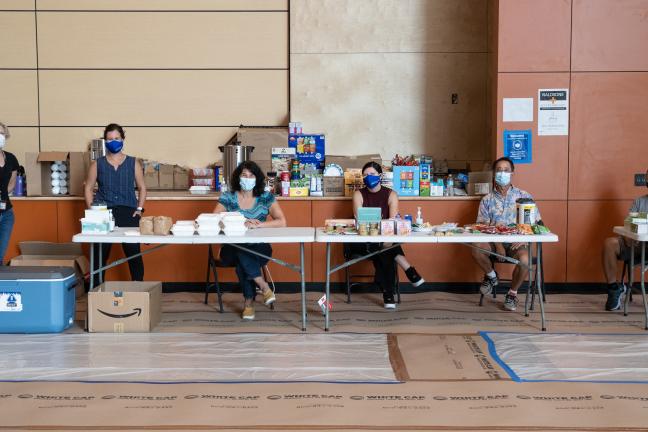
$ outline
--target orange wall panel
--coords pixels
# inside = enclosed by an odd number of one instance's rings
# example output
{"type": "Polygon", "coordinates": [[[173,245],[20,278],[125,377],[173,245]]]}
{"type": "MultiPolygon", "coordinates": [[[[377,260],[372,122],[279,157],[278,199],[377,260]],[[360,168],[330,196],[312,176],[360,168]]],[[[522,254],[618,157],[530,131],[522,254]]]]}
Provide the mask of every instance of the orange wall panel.
{"type": "Polygon", "coordinates": [[[615,236],[612,231],[613,227],[621,225],[632,204],[632,200],[618,200],[614,201],[569,201],[569,214],[567,248],[568,261],[567,272],[567,282],[604,282],[601,257],[603,245],[605,238],[615,236]]]}
{"type": "Polygon", "coordinates": [[[15,223],[7,250],[4,259],[5,263],[19,254],[18,243],[24,241],[38,241],[57,242],[57,201],[26,201],[16,200],[12,201],[15,217],[15,223]]]}
{"type": "Polygon", "coordinates": [[[569,164],[569,198],[581,200],[612,199],[633,199],[639,194],[633,182],[633,173],[645,173],[648,166],[648,151],[645,146],[648,132],[648,71],[638,73],[577,73],[572,76],[571,129],[569,164]]]}
{"type": "Polygon", "coordinates": [[[648,27],[647,22],[648,0],[573,0],[572,71],[648,71],[648,27]]]}
{"type": "Polygon", "coordinates": [[[563,200],[567,198],[568,156],[568,136],[537,136],[537,118],[538,90],[542,88],[569,88],[569,73],[526,73],[522,74],[506,73],[499,73],[498,77],[497,130],[497,157],[502,156],[504,152],[503,141],[503,133],[505,129],[512,130],[532,129],[532,139],[533,164],[517,164],[514,177],[514,181],[517,186],[531,193],[535,199],[542,199],[563,200]],[[503,122],[503,98],[534,98],[534,122],[503,122]]]}
{"type": "Polygon", "coordinates": [[[555,72],[570,71],[570,17],[571,0],[499,0],[498,72],[555,72]]]}

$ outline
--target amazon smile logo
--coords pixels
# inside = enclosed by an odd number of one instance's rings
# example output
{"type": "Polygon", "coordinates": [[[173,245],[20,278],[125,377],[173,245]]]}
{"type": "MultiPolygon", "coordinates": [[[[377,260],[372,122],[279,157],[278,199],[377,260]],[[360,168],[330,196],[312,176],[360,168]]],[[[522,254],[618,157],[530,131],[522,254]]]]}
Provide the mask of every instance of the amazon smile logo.
{"type": "Polygon", "coordinates": [[[123,318],[127,318],[135,315],[140,316],[142,312],[142,308],[135,308],[134,307],[133,312],[124,314],[115,314],[109,313],[99,309],[97,309],[98,312],[108,317],[118,319],[123,318]]]}

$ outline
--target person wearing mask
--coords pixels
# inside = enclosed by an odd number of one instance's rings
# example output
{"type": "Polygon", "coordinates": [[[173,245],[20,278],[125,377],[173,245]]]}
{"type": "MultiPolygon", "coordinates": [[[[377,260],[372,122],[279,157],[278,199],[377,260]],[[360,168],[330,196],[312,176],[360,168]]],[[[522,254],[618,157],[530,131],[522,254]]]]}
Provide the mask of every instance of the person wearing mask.
{"type": "MultiPolygon", "coordinates": [[[[630,241],[620,236],[607,238],[604,243],[602,257],[603,269],[608,287],[608,294],[605,306],[605,311],[612,311],[620,309],[627,291],[627,287],[623,284],[619,283],[617,279],[617,261],[630,261],[631,253],[631,246],[630,241]]],[[[648,212],[648,194],[635,199],[629,211],[632,212],[648,212]]],[[[639,247],[635,247],[635,252],[634,263],[641,263],[641,251],[639,247]]],[[[645,177],[648,179],[648,170],[645,177]]]]}
{"type": "MultiPolygon", "coordinates": [[[[113,123],[104,128],[103,137],[105,141],[106,151],[106,156],[99,158],[91,164],[87,177],[84,191],[86,208],[90,209],[93,203],[105,203],[112,211],[115,221],[115,225],[119,227],[139,227],[139,222],[143,213],[147,193],[141,164],[137,159],[123,153],[125,133],[120,125],[113,123]],[[96,182],[98,186],[96,196],[93,191],[96,182]],[[135,192],[135,185],[140,193],[138,197],[135,192]]],[[[128,261],[132,281],[142,281],[144,277],[144,267],[141,255],[128,261]]],[[[122,248],[127,258],[140,253],[140,245],[123,243],[122,248]]],[[[102,244],[102,267],[106,264],[111,248],[111,244],[102,244]]],[[[98,245],[94,253],[98,253],[98,245]]]]}
{"type": "MultiPolygon", "coordinates": [[[[498,158],[493,164],[494,178],[494,190],[483,197],[480,203],[477,219],[478,224],[497,226],[508,226],[517,222],[517,212],[516,203],[519,198],[533,198],[529,193],[513,186],[512,178],[515,167],[513,161],[506,157],[498,158]]],[[[488,295],[498,286],[498,277],[489,255],[481,250],[473,249],[472,255],[475,261],[485,274],[480,288],[481,294],[488,295]]],[[[522,263],[528,263],[529,251],[524,243],[499,243],[495,244],[481,243],[475,245],[483,249],[493,251],[501,255],[513,258],[522,263]]],[[[504,299],[504,309],[515,312],[518,304],[518,290],[524,281],[527,272],[522,265],[518,263],[513,272],[511,287],[504,299]]],[[[541,215],[537,209],[536,220],[541,224],[541,215]]]]}
{"type": "MultiPolygon", "coordinates": [[[[216,207],[213,213],[230,212],[240,212],[246,219],[245,225],[248,229],[265,228],[277,228],[286,226],[286,219],[282,210],[274,195],[270,192],[265,191],[265,177],[261,169],[255,162],[247,161],[242,163],[233,171],[230,183],[230,190],[221,194],[216,207]]],[[[253,303],[256,293],[256,287],[260,289],[263,296],[263,303],[267,306],[275,302],[276,296],[263,277],[262,268],[269,260],[229,245],[223,245],[220,251],[220,260],[224,266],[235,266],[237,275],[243,292],[244,304],[242,319],[252,321],[255,317],[255,311],[253,303]]],[[[266,243],[242,245],[248,249],[253,250],[266,256],[272,256],[272,247],[266,243]]]]}
{"type": "MultiPolygon", "coordinates": [[[[365,187],[353,193],[353,202],[354,216],[356,220],[359,207],[374,207],[381,208],[381,219],[394,219],[398,213],[399,200],[397,194],[392,190],[381,185],[382,173],[382,168],[377,162],[368,162],[363,166],[362,173],[365,187]]],[[[384,307],[388,309],[396,309],[396,304],[394,298],[394,286],[397,276],[394,272],[394,261],[404,270],[406,275],[413,286],[417,287],[425,282],[413,266],[411,266],[405,257],[403,249],[399,246],[371,257],[375,270],[375,278],[383,293],[384,307]]],[[[367,254],[379,249],[382,245],[374,243],[360,244],[351,244],[352,250],[360,254],[367,254]]]]}
{"type": "Polygon", "coordinates": [[[4,265],[4,259],[11,235],[15,221],[13,209],[9,194],[13,192],[16,182],[17,171],[19,167],[18,161],[14,154],[5,151],[6,142],[10,137],[10,133],[8,127],[4,124],[0,122],[0,266],[4,265]]]}

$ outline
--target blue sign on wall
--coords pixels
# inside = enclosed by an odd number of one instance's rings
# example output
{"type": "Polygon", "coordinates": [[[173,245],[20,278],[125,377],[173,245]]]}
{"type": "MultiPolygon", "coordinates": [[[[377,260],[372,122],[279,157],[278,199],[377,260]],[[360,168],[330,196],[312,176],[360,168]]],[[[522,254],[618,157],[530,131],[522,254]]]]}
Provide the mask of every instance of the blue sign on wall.
{"type": "Polygon", "coordinates": [[[517,163],[525,164],[532,163],[532,130],[504,130],[504,155],[517,163]]]}

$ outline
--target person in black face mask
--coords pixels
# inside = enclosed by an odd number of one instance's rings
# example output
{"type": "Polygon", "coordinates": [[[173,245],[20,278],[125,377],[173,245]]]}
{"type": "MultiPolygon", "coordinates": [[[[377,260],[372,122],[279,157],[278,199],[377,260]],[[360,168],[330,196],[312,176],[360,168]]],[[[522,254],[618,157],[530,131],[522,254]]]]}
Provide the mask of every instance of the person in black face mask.
{"type": "MultiPolygon", "coordinates": [[[[365,164],[362,171],[365,188],[354,192],[353,199],[354,217],[357,217],[358,207],[380,207],[382,219],[395,218],[398,213],[398,196],[394,191],[381,185],[382,167],[377,163],[372,161],[365,164]]],[[[416,287],[421,286],[425,281],[407,260],[400,246],[377,255],[371,258],[376,272],[376,280],[383,292],[384,308],[389,309],[396,309],[396,304],[394,298],[394,284],[397,275],[394,274],[394,261],[403,269],[411,284],[416,287]]],[[[363,254],[376,250],[381,246],[376,243],[358,244],[349,244],[352,251],[363,254]]]]}
{"type": "MultiPolygon", "coordinates": [[[[139,227],[139,221],[143,213],[147,193],[141,164],[137,159],[122,152],[124,144],[125,132],[120,125],[113,123],[106,126],[103,136],[106,146],[107,154],[91,164],[85,184],[85,202],[88,209],[92,206],[93,202],[104,203],[112,210],[116,227],[139,227]],[[92,192],[96,182],[99,186],[96,195],[92,192]],[[135,185],[140,193],[138,197],[135,193],[135,185]]],[[[138,257],[128,261],[132,281],[142,281],[144,277],[144,269],[142,257],[138,257]]],[[[122,244],[124,254],[129,257],[140,253],[140,244],[122,244]]],[[[102,266],[106,264],[111,248],[111,244],[102,244],[102,266]]],[[[99,254],[97,245],[95,253],[99,254]]]]}
{"type": "MultiPolygon", "coordinates": [[[[623,284],[619,283],[617,279],[617,261],[630,261],[631,247],[629,240],[619,236],[605,239],[602,257],[603,269],[608,287],[608,297],[605,306],[605,310],[612,311],[621,309],[628,288],[623,284]]],[[[628,212],[648,212],[648,195],[644,195],[636,199],[628,212]]],[[[638,264],[641,260],[641,249],[636,246],[634,262],[638,264]]],[[[645,175],[648,181],[648,170],[645,175]]]]}

